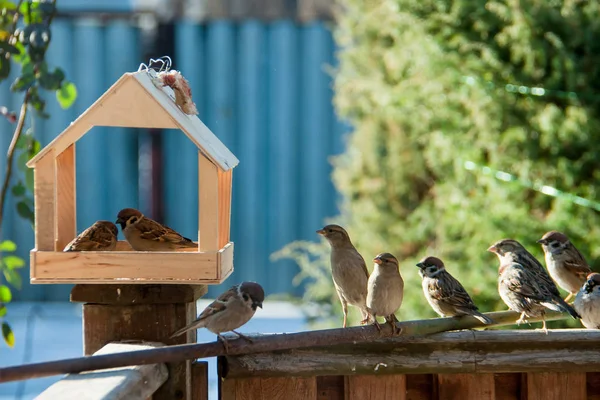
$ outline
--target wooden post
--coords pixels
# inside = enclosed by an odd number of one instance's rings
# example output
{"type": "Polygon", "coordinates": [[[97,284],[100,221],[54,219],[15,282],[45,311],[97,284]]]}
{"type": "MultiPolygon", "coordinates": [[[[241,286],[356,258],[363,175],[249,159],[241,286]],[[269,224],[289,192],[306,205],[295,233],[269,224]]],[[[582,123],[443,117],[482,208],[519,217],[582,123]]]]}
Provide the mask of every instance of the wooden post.
{"type": "MultiPolygon", "coordinates": [[[[201,285],[91,285],[76,285],[71,291],[71,302],[83,302],[84,353],[89,356],[110,342],[131,340],[140,341],[160,342],[169,345],[182,344],[196,341],[196,331],[194,330],[185,335],[171,339],[168,338],[173,332],[187,324],[197,317],[196,300],[206,293],[208,287],[201,285]]],[[[192,400],[192,380],[191,361],[168,363],[169,378],[153,396],[152,400],[192,400]]]]}

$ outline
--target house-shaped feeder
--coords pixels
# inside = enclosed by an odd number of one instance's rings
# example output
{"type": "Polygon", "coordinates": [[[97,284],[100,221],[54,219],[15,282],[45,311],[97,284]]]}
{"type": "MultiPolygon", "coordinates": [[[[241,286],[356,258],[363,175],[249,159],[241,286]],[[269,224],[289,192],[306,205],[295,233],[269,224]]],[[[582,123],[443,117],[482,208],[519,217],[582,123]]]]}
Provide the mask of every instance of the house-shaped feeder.
{"type": "Polygon", "coordinates": [[[35,248],[31,252],[31,283],[175,283],[220,284],[233,272],[233,244],[230,240],[230,222],[232,170],[238,163],[237,159],[221,141],[194,115],[187,115],[176,105],[172,91],[158,83],[155,72],[151,70],[125,74],[92,105],[28,163],[28,167],[34,168],[35,229],[35,248]],[[140,128],[179,129],[198,149],[198,183],[199,195],[198,248],[167,252],[147,252],[133,251],[127,242],[120,240],[115,251],[105,252],[62,252],[63,248],[77,235],[76,220],[76,142],[94,126],[140,128]]]}

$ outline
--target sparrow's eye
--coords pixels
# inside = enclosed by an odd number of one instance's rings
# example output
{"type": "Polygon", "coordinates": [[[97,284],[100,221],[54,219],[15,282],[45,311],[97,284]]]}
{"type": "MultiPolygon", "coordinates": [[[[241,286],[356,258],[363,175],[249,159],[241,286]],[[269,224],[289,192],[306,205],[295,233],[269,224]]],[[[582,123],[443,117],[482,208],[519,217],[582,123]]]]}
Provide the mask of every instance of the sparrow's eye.
{"type": "Polygon", "coordinates": [[[557,242],[552,242],[551,245],[552,248],[556,248],[560,246],[561,245],[557,242]]]}
{"type": "Polygon", "coordinates": [[[329,233],[333,233],[334,232],[333,229],[331,229],[331,228],[326,231],[329,233]]]}
{"type": "Polygon", "coordinates": [[[246,294],[243,295],[243,300],[247,302],[248,300],[249,302],[249,296],[246,294]]]}

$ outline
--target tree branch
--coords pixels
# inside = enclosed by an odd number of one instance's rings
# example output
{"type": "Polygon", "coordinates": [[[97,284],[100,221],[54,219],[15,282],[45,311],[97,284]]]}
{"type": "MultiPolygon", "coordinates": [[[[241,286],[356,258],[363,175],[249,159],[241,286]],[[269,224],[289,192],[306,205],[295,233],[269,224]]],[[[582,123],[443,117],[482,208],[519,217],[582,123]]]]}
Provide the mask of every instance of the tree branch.
{"type": "Polygon", "coordinates": [[[0,193],[0,226],[2,225],[4,213],[4,208],[7,196],[8,188],[10,184],[10,180],[12,175],[13,162],[18,140],[22,133],[27,112],[29,99],[29,90],[25,95],[25,97],[20,112],[19,118],[10,144],[8,148],[6,166],[5,174],[3,184],[0,193]]]}

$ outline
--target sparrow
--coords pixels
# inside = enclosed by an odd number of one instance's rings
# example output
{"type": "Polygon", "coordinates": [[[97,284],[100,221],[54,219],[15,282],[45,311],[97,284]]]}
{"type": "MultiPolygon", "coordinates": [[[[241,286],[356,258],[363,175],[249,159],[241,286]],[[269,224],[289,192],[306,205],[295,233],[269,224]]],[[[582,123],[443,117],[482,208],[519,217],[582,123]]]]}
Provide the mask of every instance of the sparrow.
{"type": "Polygon", "coordinates": [[[76,237],[64,248],[63,252],[96,251],[111,251],[115,249],[117,242],[118,229],[117,229],[116,225],[109,221],[100,220],[95,222],[93,225],[84,230],[81,234],[76,237]]]}
{"type": "Polygon", "coordinates": [[[569,292],[569,295],[564,299],[567,301],[577,294],[582,285],[586,280],[586,276],[592,272],[585,259],[575,246],[571,243],[567,236],[560,232],[554,231],[550,231],[545,234],[537,242],[541,244],[545,255],[546,266],[551,277],[561,288],[569,292]]]}
{"type": "Polygon", "coordinates": [[[558,289],[546,271],[536,258],[532,255],[516,240],[505,239],[497,242],[488,248],[488,251],[495,253],[498,257],[500,262],[498,284],[499,293],[502,299],[510,309],[521,314],[520,318],[515,323],[519,324],[526,321],[526,317],[532,317],[541,316],[543,321],[543,329],[547,334],[546,322],[544,318],[546,308],[560,312],[567,312],[574,318],[580,318],[579,314],[561,298],[558,289]]]}
{"type": "Polygon", "coordinates": [[[353,245],[348,234],[345,229],[338,225],[331,224],[315,232],[327,239],[331,247],[331,252],[330,259],[333,282],[342,306],[343,314],[343,328],[347,326],[348,303],[359,308],[363,318],[361,324],[367,323],[372,319],[366,306],[367,290],[367,284],[369,275],[364,258],[360,254],[353,245]]]}
{"type": "Polygon", "coordinates": [[[589,329],[600,329],[600,273],[592,273],[587,276],[586,281],[576,295],[575,300],[573,304],[575,309],[581,316],[581,320],[584,326],[589,329]]]}
{"type": "Polygon", "coordinates": [[[184,248],[197,248],[198,245],[188,238],[184,237],[180,234],[172,229],[144,216],[140,211],[132,208],[125,208],[118,213],[116,223],[120,224],[124,235],[126,239],[134,250],[139,251],[169,251],[184,248]]]}
{"type": "Polygon", "coordinates": [[[373,317],[375,325],[381,334],[381,328],[375,317],[380,316],[385,317],[386,322],[391,325],[393,334],[398,334],[401,330],[394,323],[398,321],[394,314],[401,306],[403,299],[404,282],[399,272],[399,264],[397,259],[390,253],[381,253],[373,259],[374,265],[374,269],[368,281],[368,293],[366,303],[369,311],[373,317]]]}
{"type": "Polygon", "coordinates": [[[260,284],[253,282],[242,282],[223,293],[203,310],[196,320],[173,333],[169,338],[173,338],[193,329],[206,328],[211,332],[217,334],[218,338],[223,342],[226,353],[229,350],[227,342],[221,333],[228,332],[232,332],[250,342],[253,340],[236,331],[236,330],[248,322],[255,314],[257,307],[263,308],[264,295],[264,291],[260,284]]]}
{"type": "Polygon", "coordinates": [[[416,265],[420,268],[419,273],[422,278],[422,286],[425,297],[435,312],[443,317],[457,317],[466,315],[470,315],[476,318],[484,324],[493,324],[493,320],[479,312],[478,308],[474,303],[469,295],[459,281],[454,278],[446,269],[444,263],[438,258],[430,256],[424,258],[416,265]]]}

